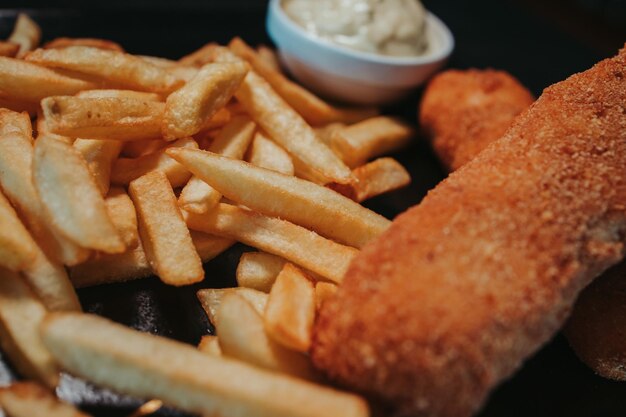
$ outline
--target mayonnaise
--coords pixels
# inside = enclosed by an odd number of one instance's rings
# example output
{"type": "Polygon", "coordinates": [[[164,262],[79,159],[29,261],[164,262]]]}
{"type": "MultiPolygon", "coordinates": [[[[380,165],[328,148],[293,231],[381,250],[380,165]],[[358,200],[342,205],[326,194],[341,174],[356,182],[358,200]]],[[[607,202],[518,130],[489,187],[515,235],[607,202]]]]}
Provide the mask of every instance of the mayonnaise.
{"type": "Polygon", "coordinates": [[[392,56],[414,56],[424,54],[428,46],[425,34],[425,23],[426,12],[419,0],[282,0],[282,6],[288,16],[296,23],[312,34],[349,48],[366,52],[392,56]]]}

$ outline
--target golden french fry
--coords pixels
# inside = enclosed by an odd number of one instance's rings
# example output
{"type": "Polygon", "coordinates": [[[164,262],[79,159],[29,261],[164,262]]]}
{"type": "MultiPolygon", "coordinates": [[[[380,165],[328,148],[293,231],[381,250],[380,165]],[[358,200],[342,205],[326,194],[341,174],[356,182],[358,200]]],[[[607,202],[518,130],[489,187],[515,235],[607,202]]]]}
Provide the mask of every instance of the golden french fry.
{"type": "Polygon", "coordinates": [[[69,46],[64,48],[44,49],[38,49],[28,54],[25,59],[36,64],[48,67],[59,68],[97,77],[110,83],[132,89],[168,94],[184,84],[184,80],[179,79],[165,69],[148,62],[141,58],[123,52],[84,46],[69,46]]]}
{"type": "Polygon", "coordinates": [[[337,292],[338,287],[337,285],[329,282],[317,282],[315,285],[315,298],[316,310],[319,310],[324,302],[337,292]]]}
{"type": "Polygon", "coordinates": [[[294,167],[293,160],[286,151],[266,136],[261,132],[257,132],[251,145],[248,153],[249,155],[247,159],[250,163],[259,167],[279,172],[288,175],[294,175],[294,167]]]}
{"type": "Polygon", "coordinates": [[[32,417],[36,416],[47,417],[89,417],[89,415],[81,412],[72,405],[61,401],[49,390],[38,384],[31,382],[16,382],[7,387],[0,388],[0,406],[8,415],[8,417],[32,417]]]}
{"type": "Polygon", "coordinates": [[[209,355],[219,356],[223,355],[219,344],[218,337],[214,335],[205,335],[207,336],[202,336],[200,342],[198,346],[198,350],[209,355]]]}
{"type": "Polygon", "coordinates": [[[374,108],[350,109],[339,109],[328,104],[303,87],[290,80],[271,64],[241,39],[237,37],[229,42],[229,47],[235,54],[249,62],[255,72],[262,76],[285,101],[310,124],[316,126],[337,122],[354,123],[376,115],[378,111],[374,108]]]}
{"type": "Polygon", "coordinates": [[[268,66],[275,70],[275,71],[282,72],[280,62],[277,54],[275,50],[265,45],[260,45],[255,49],[258,55],[266,64],[268,66]]]}
{"type": "Polygon", "coordinates": [[[0,41],[0,56],[9,57],[15,57],[20,49],[20,45],[16,43],[8,41],[0,41]]]}
{"type": "Polygon", "coordinates": [[[237,294],[247,301],[255,310],[260,316],[264,313],[267,301],[268,294],[252,289],[240,287],[233,288],[209,289],[204,289],[197,291],[197,296],[211,323],[215,325],[219,319],[219,309],[224,296],[231,293],[237,294]]]}
{"type": "Polygon", "coordinates": [[[304,355],[284,347],[273,340],[266,333],[262,317],[249,302],[235,292],[225,294],[219,307],[219,319],[216,324],[216,329],[218,336],[218,340],[221,351],[225,356],[234,358],[262,368],[283,373],[312,381],[319,380],[319,376],[315,372],[309,359],[304,355]]]}
{"type": "Polygon", "coordinates": [[[117,51],[124,52],[124,49],[117,43],[109,40],[94,38],[77,38],[59,37],[42,45],[42,49],[63,48],[73,46],[84,46],[117,51]]]}
{"type": "Polygon", "coordinates": [[[184,65],[198,66],[199,67],[211,62],[214,62],[216,57],[215,53],[216,49],[220,47],[217,43],[211,42],[206,44],[199,49],[179,59],[178,62],[179,64],[184,65]]]}
{"type": "Polygon", "coordinates": [[[172,285],[180,286],[202,281],[204,274],[201,260],[195,249],[188,229],[185,224],[177,204],[175,196],[167,177],[161,171],[153,171],[131,182],[129,186],[129,191],[137,211],[140,237],[147,257],[155,272],[163,282],[172,285]]]}
{"type": "Polygon", "coordinates": [[[194,135],[202,129],[205,121],[217,113],[231,98],[248,72],[248,65],[239,63],[210,63],[202,67],[191,81],[181,88],[167,97],[162,129],[165,140],[171,140],[194,135]]]}
{"type": "Polygon", "coordinates": [[[37,248],[35,243],[22,223],[17,214],[4,195],[0,192],[0,267],[9,269],[13,271],[18,271],[22,270],[35,259],[37,252],[37,248]]]}
{"type": "Polygon", "coordinates": [[[269,217],[241,208],[226,204],[220,203],[215,209],[204,215],[185,213],[187,225],[192,229],[232,238],[263,251],[280,256],[300,266],[334,282],[340,282],[351,261],[358,251],[355,249],[324,238],[313,232],[302,227],[280,219],[269,217]]]}
{"type": "Polygon", "coordinates": [[[48,96],[63,95],[71,95],[83,90],[95,88],[95,84],[89,82],[59,74],[52,70],[18,59],[4,57],[0,57],[0,95],[4,100],[8,100],[38,104],[40,100],[48,96]]]}
{"type": "Polygon", "coordinates": [[[165,148],[159,149],[150,154],[144,155],[137,158],[119,158],[113,164],[111,176],[111,182],[120,185],[127,185],[132,181],[150,172],[160,171],[164,173],[173,187],[178,187],[186,184],[191,176],[190,171],[181,164],[167,155],[165,150],[173,148],[181,148],[196,149],[199,147],[193,138],[184,138],[168,144],[165,148]]]}
{"type": "Polygon", "coordinates": [[[117,159],[122,147],[122,142],[110,140],[88,139],[82,139],[78,138],[74,141],[73,146],[83,157],[102,195],[105,196],[108,192],[110,185],[111,170],[113,162],[117,159]]]}
{"type": "Polygon", "coordinates": [[[268,293],[281,270],[287,261],[281,257],[262,252],[245,252],[241,257],[236,270],[236,279],[239,286],[254,289],[268,293]]]}
{"type": "Polygon", "coordinates": [[[105,199],[106,208],[111,219],[122,239],[127,249],[136,247],[138,243],[138,230],[137,219],[135,209],[132,201],[124,189],[120,187],[112,187],[109,191],[105,199]]]}
{"type": "Polygon", "coordinates": [[[118,98],[122,99],[126,98],[138,100],[151,101],[155,101],[157,102],[162,101],[161,96],[155,93],[130,90],[110,89],[95,89],[93,90],[83,90],[76,94],[76,97],[85,98],[118,98]]]}
{"type": "Polygon", "coordinates": [[[227,198],[266,215],[280,218],[311,229],[323,235],[352,246],[360,248],[387,229],[392,222],[344,196],[325,187],[291,176],[257,167],[245,162],[200,150],[170,149],[166,153],[182,164],[195,175],[216,189],[227,198]]]}
{"type": "Polygon", "coordinates": [[[280,272],[270,292],[263,319],[266,331],[272,338],[284,346],[299,352],[307,352],[311,344],[313,323],[315,316],[315,295],[314,286],[303,271],[288,262],[280,272]]]}
{"type": "MultiPolygon", "coordinates": [[[[250,143],[254,133],[255,125],[248,116],[236,116],[227,124],[213,141],[209,147],[210,151],[216,153],[237,159],[242,159],[250,143]]],[[[221,194],[216,190],[205,182],[197,177],[193,176],[185,186],[180,194],[178,202],[181,207],[185,210],[199,214],[207,212],[214,207],[221,199],[221,194]]]]}
{"type": "Polygon", "coordinates": [[[258,369],[241,362],[204,354],[194,347],[168,339],[137,331],[94,315],[61,313],[54,313],[47,318],[42,330],[44,342],[49,349],[67,371],[94,383],[130,395],[149,398],[158,398],[166,404],[177,407],[189,412],[205,415],[227,415],[235,417],[316,417],[325,416],[364,417],[369,415],[367,404],[360,397],[294,378],[258,369]]]}
{"type": "Polygon", "coordinates": [[[68,144],[49,137],[40,137],[36,140],[33,162],[33,178],[35,187],[46,211],[52,220],[53,226],[67,237],[79,245],[109,253],[118,253],[124,251],[125,247],[107,212],[104,200],[93,177],[80,153],[68,144]]]}
{"type": "Polygon", "coordinates": [[[17,43],[19,46],[18,57],[22,57],[27,52],[32,50],[38,46],[41,38],[41,28],[26,14],[20,13],[17,18],[13,31],[7,40],[10,42],[17,43]]]}
{"type": "Polygon", "coordinates": [[[43,344],[40,335],[40,326],[47,313],[44,306],[30,289],[24,280],[17,274],[4,269],[0,269],[0,344],[3,351],[22,375],[40,381],[50,388],[54,388],[58,382],[58,369],[54,359],[43,344]]]}
{"type": "Polygon", "coordinates": [[[413,128],[398,119],[386,116],[379,116],[339,129],[334,130],[330,139],[332,148],[348,166],[355,167],[363,164],[370,159],[399,149],[406,145],[414,134],[413,128]]]}
{"type": "Polygon", "coordinates": [[[48,129],[53,133],[66,136],[99,139],[121,140],[125,141],[158,138],[161,134],[160,129],[165,103],[125,97],[121,98],[106,97],[96,98],[86,98],[66,96],[56,96],[43,99],[41,104],[48,129]]]}
{"type": "Polygon", "coordinates": [[[171,144],[171,143],[163,140],[148,139],[144,140],[141,140],[124,142],[121,154],[123,157],[130,158],[137,158],[146,155],[150,154],[171,144]]]}

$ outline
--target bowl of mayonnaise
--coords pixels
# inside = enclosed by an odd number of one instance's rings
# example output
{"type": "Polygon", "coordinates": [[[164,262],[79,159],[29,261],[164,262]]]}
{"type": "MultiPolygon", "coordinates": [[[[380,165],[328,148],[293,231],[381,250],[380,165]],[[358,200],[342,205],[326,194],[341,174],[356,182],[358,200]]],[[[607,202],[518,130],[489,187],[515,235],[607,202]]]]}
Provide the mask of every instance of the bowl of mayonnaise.
{"type": "Polygon", "coordinates": [[[452,34],[443,22],[425,9],[419,0],[270,0],[267,22],[268,33],[276,45],[282,62],[295,78],[321,96],[337,101],[355,104],[385,104],[400,99],[426,80],[444,64],[453,50],[454,42],[452,34]]]}

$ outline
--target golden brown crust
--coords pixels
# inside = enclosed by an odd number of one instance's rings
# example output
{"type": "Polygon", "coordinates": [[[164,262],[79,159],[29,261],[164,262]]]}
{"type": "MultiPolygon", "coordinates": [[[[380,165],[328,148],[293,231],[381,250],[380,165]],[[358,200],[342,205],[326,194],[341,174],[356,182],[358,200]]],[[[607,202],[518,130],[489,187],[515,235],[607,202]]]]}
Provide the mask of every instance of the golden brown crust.
{"type": "Polygon", "coordinates": [[[505,135],[431,191],[422,203],[398,217],[389,230],[364,248],[352,264],[336,296],[323,305],[316,326],[312,351],[314,363],[336,381],[395,403],[399,415],[439,417],[464,417],[476,412],[494,386],[510,375],[562,325],[579,291],[604,269],[623,258],[626,220],[626,49],[616,57],[599,63],[593,68],[546,89],[542,97],[517,119],[505,135]]]}
{"type": "Polygon", "coordinates": [[[468,70],[449,70],[441,73],[432,79],[425,92],[421,104],[419,114],[420,124],[426,135],[430,137],[435,151],[447,167],[452,171],[457,169],[473,158],[489,144],[502,136],[516,117],[530,106],[534,100],[532,94],[512,76],[506,72],[489,69],[484,70],[470,69],[468,70]]]}

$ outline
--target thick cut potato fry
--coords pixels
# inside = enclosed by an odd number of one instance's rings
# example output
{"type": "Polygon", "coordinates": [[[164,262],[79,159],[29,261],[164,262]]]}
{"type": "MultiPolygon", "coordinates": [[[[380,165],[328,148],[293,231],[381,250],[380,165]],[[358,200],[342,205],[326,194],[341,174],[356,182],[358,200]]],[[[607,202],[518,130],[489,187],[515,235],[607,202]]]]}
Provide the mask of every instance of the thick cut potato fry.
{"type": "Polygon", "coordinates": [[[38,249],[25,227],[20,220],[17,214],[4,195],[0,192],[0,267],[9,269],[13,271],[18,271],[22,270],[35,259],[38,249]]]}
{"type": "Polygon", "coordinates": [[[243,161],[236,160],[200,150],[171,149],[166,152],[181,163],[195,175],[216,189],[227,198],[238,203],[267,215],[280,218],[311,229],[323,235],[352,246],[360,248],[387,229],[392,222],[344,196],[325,187],[291,176],[257,167],[243,161]]]}
{"type": "MultiPolygon", "coordinates": [[[[255,126],[254,122],[247,116],[236,116],[225,126],[213,141],[209,147],[209,151],[236,159],[242,159],[253,137],[255,126]]],[[[179,205],[185,210],[199,214],[208,212],[211,209],[220,201],[222,195],[216,190],[198,177],[193,176],[189,181],[182,191],[179,198],[179,205]]]]}
{"type": "Polygon", "coordinates": [[[73,137],[81,137],[93,139],[100,139],[121,140],[125,141],[157,138],[161,136],[160,128],[165,104],[160,102],[125,97],[125,98],[104,97],[98,98],[85,98],[65,96],[46,97],[41,104],[48,129],[53,133],[73,137]]]}
{"type": "Polygon", "coordinates": [[[52,220],[53,226],[67,237],[81,246],[98,250],[109,253],[119,253],[124,251],[125,247],[107,212],[104,200],[93,177],[80,153],[68,144],[49,137],[41,137],[36,140],[33,164],[33,178],[35,187],[46,211],[52,220]]]}
{"type": "Polygon", "coordinates": [[[307,352],[311,344],[313,323],[315,316],[315,295],[314,286],[303,271],[288,262],[279,274],[270,292],[263,319],[266,331],[272,338],[282,345],[299,352],[307,352]]]}
{"type": "Polygon", "coordinates": [[[58,95],[71,95],[83,90],[94,88],[97,86],[92,83],[60,74],[50,69],[46,68],[18,59],[4,57],[0,57],[0,97],[5,100],[10,100],[18,102],[24,102],[37,104],[42,99],[46,97],[58,95]]]}
{"type": "Polygon", "coordinates": [[[28,54],[25,58],[28,61],[47,67],[59,68],[97,77],[110,83],[142,91],[147,91],[166,94],[171,92],[183,85],[184,81],[176,77],[165,69],[150,63],[143,59],[123,52],[84,46],[70,46],[65,48],[39,49],[28,54]]]}
{"type": "Polygon", "coordinates": [[[48,389],[33,382],[18,382],[6,387],[0,388],[0,407],[7,413],[8,417],[89,417],[89,415],[81,412],[72,405],[61,401],[48,389]]]}
{"type": "Polygon", "coordinates": [[[204,216],[186,212],[186,223],[192,229],[232,238],[263,251],[280,256],[333,282],[340,282],[351,261],[358,252],[356,249],[336,243],[302,227],[280,219],[268,217],[248,210],[226,204],[221,203],[212,211],[204,216]]]}
{"type": "Polygon", "coordinates": [[[4,352],[21,375],[38,380],[53,389],[58,383],[58,368],[55,361],[43,344],[40,335],[40,326],[47,313],[44,306],[30,289],[24,280],[17,274],[4,269],[0,269],[0,346],[4,352]]]}
{"type": "Polygon", "coordinates": [[[315,372],[309,359],[304,355],[284,347],[271,339],[266,333],[262,317],[249,302],[236,293],[226,293],[219,307],[219,320],[216,324],[216,330],[219,338],[218,340],[221,351],[225,356],[240,360],[259,367],[313,381],[320,379],[315,372]]]}
{"type": "Polygon", "coordinates": [[[360,397],[290,377],[258,369],[238,361],[207,355],[186,344],[134,330],[93,315],[56,313],[47,318],[42,330],[46,345],[67,371],[94,383],[127,394],[140,397],[158,398],[166,404],[180,408],[186,411],[203,415],[222,415],[232,417],[325,417],[329,416],[364,417],[369,415],[368,406],[360,397]]]}
{"type": "Polygon", "coordinates": [[[282,72],[280,62],[277,54],[275,50],[265,45],[259,45],[256,49],[258,55],[265,63],[276,71],[282,72]]]}
{"type": "Polygon", "coordinates": [[[146,155],[150,154],[171,144],[172,143],[162,140],[146,139],[148,140],[143,140],[124,142],[123,147],[121,153],[122,156],[128,158],[137,158],[146,155]]]}
{"type": "Polygon", "coordinates": [[[373,197],[407,186],[411,181],[410,175],[402,165],[392,158],[386,157],[378,159],[354,169],[352,173],[356,180],[353,184],[328,184],[328,187],[357,202],[361,202],[373,197]]]}
{"type": "Polygon", "coordinates": [[[17,54],[20,58],[27,52],[32,50],[38,46],[41,39],[41,28],[26,14],[20,13],[17,18],[13,31],[7,40],[10,42],[16,43],[20,46],[17,54]]]}
{"type": "Polygon", "coordinates": [[[179,187],[187,183],[191,175],[190,171],[184,166],[173,159],[166,154],[166,150],[172,148],[180,148],[197,149],[198,146],[195,140],[191,138],[183,138],[169,144],[165,147],[154,152],[137,158],[119,158],[113,164],[111,176],[111,182],[120,185],[127,185],[132,181],[150,172],[160,171],[164,173],[174,188],[179,187]]]}
{"type": "Polygon", "coordinates": [[[218,337],[214,335],[205,335],[207,336],[202,336],[200,342],[198,346],[198,350],[204,353],[215,356],[221,356],[222,352],[219,343],[218,337]]]}
{"type": "Polygon", "coordinates": [[[395,118],[384,116],[378,116],[334,131],[330,139],[332,148],[349,167],[356,167],[363,164],[373,158],[399,149],[406,145],[414,134],[413,128],[405,123],[395,118]]]}
{"type": "Polygon", "coordinates": [[[155,101],[157,102],[162,101],[161,96],[155,93],[130,90],[108,89],[95,89],[93,90],[84,90],[76,94],[77,97],[84,98],[126,98],[138,100],[151,101],[155,101]]]}
{"type": "Polygon", "coordinates": [[[0,56],[7,57],[15,57],[20,49],[20,45],[16,43],[7,41],[0,41],[0,56]]]}
{"type": "Polygon", "coordinates": [[[110,186],[110,180],[112,164],[117,159],[122,147],[122,142],[110,140],[88,139],[83,139],[77,138],[73,144],[74,148],[82,155],[90,171],[93,176],[100,191],[103,196],[107,194],[110,186]]]}
{"type": "Polygon", "coordinates": [[[328,282],[317,282],[315,285],[315,298],[316,310],[319,310],[324,302],[337,292],[338,286],[332,283],[328,282]]]}
{"type": "Polygon", "coordinates": [[[182,65],[188,65],[195,66],[199,67],[211,62],[214,62],[216,57],[216,50],[221,47],[217,43],[213,42],[209,42],[197,50],[179,59],[178,63],[182,65]]]}
{"type": "Polygon", "coordinates": [[[194,135],[202,129],[206,120],[210,118],[226,105],[237,89],[248,72],[248,66],[243,63],[237,62],[235,63],[209,63],[202,67],[191,81],[181,88],[168,96],[163,121],[163,135],[166,140],[171,140],[194,135]]]}
{"type": "Polygon", "coordinates": [[[136,247],[138,243],[138,230],[137,219],[135,209],[132,201],[124,189],[120,187],[112,187],[109,191],[105,199],[107,210],[111,219],[122,239],[127,249],[136,247]]]}
{"type": "Polygon", "coordinates": [[[177,204],[175,196],[167,177],[161,171],[153,171],[131,182],[129,187],[129,191],[137,212],[139,223],[139,232],[146,256],[153,269],[163,282],[172,285],[181,286],[201,281],[204,277],[202,262],[194,246],[190,235],[177,204]]]}
{"type": "Polygon", "coordinates": [[[338,109],[328,104],[298,84],[290,80],[275,67],[276,64],[270,64],[257,52],[236,36],[229,44],[229,47],[235,54],[249,62],[255,72],[262,76],[281,97],[310,124],[316,126],[323,125],[334,122],[354,123],[376,115],[378,111],[374,108],[352,109],[338,109]]]}
{"type": "Polygon", "coordinates": [[[269,293],[278,275],[287,261],[281,257],[262,252],[246,252],[241,257],[236,270],[236,279],[239,286],[242,287],[250,288],[269,293]]]}
{"type": "Polygon", "coordinates": [[[124,52],[122,46],[117,43],[110,40],[94,38],[79,38],[59,37],[42,45],[42,49],[63,48],[73,46],[83,46],[116,51],[124,52]]]}
{"type": "Polygon", "coordinates": [[[249,303],[260,316],[264,313],[268,298],[268,294],[252,289],[240,287],[236,287],[234,288],[208,289],[204,289],[197,291],[197,296],[210,321],[214,325],[216,325],[219,319],[219,309],[222,301],[227,294],[236,294],[240,296],[249,303]]]}
{"type": "Polygon", "coordinates": [[[249,150],[247,159],[250,163],[259,167],[279,172],[288,175],[294,175],[294,167],[293,160],[285,150],[267,137],[261,132],[257,132],[249,150]]]}

